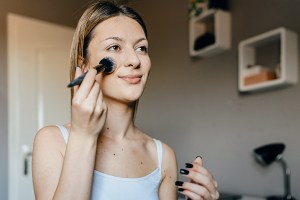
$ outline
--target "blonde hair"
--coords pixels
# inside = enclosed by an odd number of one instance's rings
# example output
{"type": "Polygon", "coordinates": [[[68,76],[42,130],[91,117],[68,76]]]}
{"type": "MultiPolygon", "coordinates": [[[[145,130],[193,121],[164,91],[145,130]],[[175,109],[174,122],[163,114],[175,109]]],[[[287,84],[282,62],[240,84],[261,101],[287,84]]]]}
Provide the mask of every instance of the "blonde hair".
{"type": "MultiPolygon", "coordinates": [[[[89,56],[88,47],[90,42],[93,37],[93,31],[96,26],[100,23],[112,17],[122,15],[129,17],[133,19],[139,23],[144,31],[146,38],[147,36],[147,30],[144,22],[140,15],[136,11],[129,7],[125,5],[119,5],[115,2],[109,1],[97,1],[91,4],[85,11],[81,17],[77,25],[73,38],[70,55],[70,80],[73,80],[75,76],[76,67],[81,67],[87,61],[89,56]]],[[[74,91],[72,87],[71,92],[71,100],[73,97],[74,91]]]]}

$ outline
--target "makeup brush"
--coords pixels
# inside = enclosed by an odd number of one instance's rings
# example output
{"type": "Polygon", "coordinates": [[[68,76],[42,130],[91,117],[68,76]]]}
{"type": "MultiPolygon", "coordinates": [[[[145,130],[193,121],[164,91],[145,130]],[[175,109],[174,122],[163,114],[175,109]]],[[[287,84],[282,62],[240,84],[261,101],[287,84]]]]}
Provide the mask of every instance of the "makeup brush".
{"type": "MultiPolygon", "coordinates": [[[[106,58],[101,59],[98,65],[93,68],[97,70],[97,74],[103,72],[108,74],[113,72],[115,70],[115,66],[116,67],[113,59],[109,57],[104,57],[106,58]]],[[[70,82],[70,83],[66,86],[70,88],[80,84],[83,80],[87,73],[86,71],[85,73],[80,76],[74,80],[70,82]]]]}

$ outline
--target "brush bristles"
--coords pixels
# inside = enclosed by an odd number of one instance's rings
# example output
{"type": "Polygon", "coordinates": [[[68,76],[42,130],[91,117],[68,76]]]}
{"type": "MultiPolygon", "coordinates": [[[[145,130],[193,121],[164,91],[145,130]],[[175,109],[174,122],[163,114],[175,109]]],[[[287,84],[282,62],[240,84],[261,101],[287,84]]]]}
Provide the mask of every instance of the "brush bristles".
{"type": "Polygon", "coordinates": [[[113,59],[109,57],[107,57],[103,58],[102,60],[100,60],[99,64],[103,66],[104,66],[104,68],[103,72],[106,73],[112,73],[115,69],[115,64],[113,59]]]}

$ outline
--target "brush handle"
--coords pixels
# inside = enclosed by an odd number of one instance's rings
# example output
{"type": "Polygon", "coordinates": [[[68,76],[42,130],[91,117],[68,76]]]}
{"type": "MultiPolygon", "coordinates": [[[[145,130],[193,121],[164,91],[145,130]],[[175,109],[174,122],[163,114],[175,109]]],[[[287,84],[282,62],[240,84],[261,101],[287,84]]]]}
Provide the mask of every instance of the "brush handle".
{"type": "MultiPolygon", "coordinates": [[[[70,83],[66,86],[70,88],[75,86],[81,84],[87,73],[86,71],[85,73],[81,75],[77,78],[70,82],[70,83]]],[[[105,69],[105,66],[103,65],[99,65],[101,64],[98,65],[94,68],[97,72],[97,74],[101,72],[105,69]]]]}
{"type": "Polygon", "coordinates": [[[70,83],[66,86],[70,88],[75,86],[81,84],[81,83],[86,75],[87,73],[86,71],[85,73],[81,75],[77,78],[70,82],[70,83]]]}

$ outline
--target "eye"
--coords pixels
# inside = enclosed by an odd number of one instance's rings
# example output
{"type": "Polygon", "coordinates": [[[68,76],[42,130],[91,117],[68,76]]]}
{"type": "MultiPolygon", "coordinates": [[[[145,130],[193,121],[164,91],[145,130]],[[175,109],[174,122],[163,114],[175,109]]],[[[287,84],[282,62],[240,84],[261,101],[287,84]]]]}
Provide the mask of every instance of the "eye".
{"type": "Polygon", "coordinates": [[[113,45],[107,48],[109,49],[106,50],[111,51],[120,51],[121,49],[119,45],[113,45]]]}
{"type": "Polygon", "coordinates": [[[147,52],[148,54],[148,48],[145,46],[141,46],[137,48],[136,51],[142,52],[146,54],[147,52]]]}

